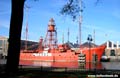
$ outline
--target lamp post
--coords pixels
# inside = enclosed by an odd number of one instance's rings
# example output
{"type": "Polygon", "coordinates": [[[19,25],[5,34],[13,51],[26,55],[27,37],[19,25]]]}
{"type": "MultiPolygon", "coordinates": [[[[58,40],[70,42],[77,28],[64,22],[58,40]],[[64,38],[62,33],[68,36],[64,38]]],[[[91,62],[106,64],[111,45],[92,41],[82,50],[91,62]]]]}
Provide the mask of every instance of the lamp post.
{"type": "Polygon", "coordinates": [[[90,67],[91,55],[91,50],[90,52],[91,44],[92,40],[93,40],[91,35],[89,34],[87,39],[89,44],[89,69],[90,71],[90,67]]]}

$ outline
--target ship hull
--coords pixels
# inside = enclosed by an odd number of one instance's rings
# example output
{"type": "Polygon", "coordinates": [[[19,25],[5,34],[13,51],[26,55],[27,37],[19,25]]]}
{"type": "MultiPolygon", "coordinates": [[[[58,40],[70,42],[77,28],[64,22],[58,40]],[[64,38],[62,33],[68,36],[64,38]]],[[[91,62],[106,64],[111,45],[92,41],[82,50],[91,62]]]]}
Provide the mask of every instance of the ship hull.
{"type": "Polygon", "coordinates": [[[20,60],[26,60],[41,61],[54,61],[69,62],[74,62],[79,61],[79,54],[81,54],[81,53],[85,55],[85,62],[89,62],[98,61],[99,62],[105,49],[105,46],[98,46],[100,47],[90,48],[84,48],[80,49],[78,52],[72,52],[69,50],[65,52],[52,52],[54,53],[50,52],[52,53],[47,52],[33,53],[22,53],[21,51],[20,56],[20,60]],[[95,53],[96,57],[95,59],[94,55],[95,53]]]}
{"type": "Polygon", "coordinates": [[[94,61],[100,62],[102,56],[105,50],[106,46],[97,46],[99,47],[89,48],[81,48],[78,54],[82,53],[83,54],[85,55],[86,62],[96,62],[94,61]]]}
{"type": "Polygon", "coordinates": [[[71,61],[69,62],[73,61],[73,62],[78,60],[78,56],[73,52],[68,52],[64,53],[20,53],[20,60],[27,60],[40,61],[56,61],[67,62],[71,61]]]}

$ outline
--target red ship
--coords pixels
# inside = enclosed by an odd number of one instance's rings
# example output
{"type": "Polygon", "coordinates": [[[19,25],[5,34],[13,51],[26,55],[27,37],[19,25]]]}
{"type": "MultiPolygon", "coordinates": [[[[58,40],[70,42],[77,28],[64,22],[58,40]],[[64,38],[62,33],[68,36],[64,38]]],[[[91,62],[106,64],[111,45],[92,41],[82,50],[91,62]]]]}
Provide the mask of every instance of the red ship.
{"type": "Polygon", "coordinates": [[[77,51],[71,49],[67,44],[63,44],[59,45],[57,43],[57,32],[55,28],[55,23],[53,19],[50,19],[49,23],[48,24],[48,28],[47,32],[46,37],[43,41],[42,37],[40,40],[38,49],[34,50],[21,50],[20,56],[20,60],[26,60],[41,61],[46,61],[61,62],[87,62],[97,61],[99,62],[106,47],[105,45],[97,46],[99,47],[89,48],[79,48],[79,50],[77,51]]]}

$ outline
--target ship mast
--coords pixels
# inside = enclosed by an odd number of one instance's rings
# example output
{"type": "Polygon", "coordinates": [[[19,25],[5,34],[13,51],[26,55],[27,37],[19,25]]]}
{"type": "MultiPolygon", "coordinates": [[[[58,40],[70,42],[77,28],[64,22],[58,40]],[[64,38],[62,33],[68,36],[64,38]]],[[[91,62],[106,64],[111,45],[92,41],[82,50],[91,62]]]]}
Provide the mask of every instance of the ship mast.
{"type": "MultiPolygon", "coordinates": [[[[95,43],[95,28],[94,30],[94,45],[95,43]]],[[[95,45],[94,46],[95,48],[95,45]]]]}
{"type": "Polygon", "coordinates": [[[68,37],[68,44],[69,42],[69,37],[70,33],[69,30],[69,26],[68,28],[68,35],[67,33],[68,37]]]}
{"type": "Polygon", "coordinates": [[[82,0],[80,0],[80,12],[79,25],[79,40],[80,38],[79,42],[80,48],[81,46],[82,41],[81,43],[82,40],[81,39],[82,32],[81,32],[82,20],[82,11],[83,13],[82,4],[82,0]]]}
{"type": "Polygon", "coordinates": [[[64,44],[64,34],[63,32],[62,39],[62,44],[64,44]]]}
{"type": "Polygon", "coordinates": [[[28,48],[27,44],[28,38],[28,11],[30,7],[26,5],[25,6],[27,15],[26,13],[26,30],[25,28],[26,32],[26,39],[25,46],[25,50],[29,49],[28,48]]]}
{"type": "Polygon", "coordinates": [[[28,21],[26,24],[26,39],[25,46],[25,50],[29,49],[28,48],[27,46],[28,36],[28,21]]]}
{"type": "Polygon", "coordinates": [[[78,35],[76,38],[76,43],[78,46],[78,35]]]}

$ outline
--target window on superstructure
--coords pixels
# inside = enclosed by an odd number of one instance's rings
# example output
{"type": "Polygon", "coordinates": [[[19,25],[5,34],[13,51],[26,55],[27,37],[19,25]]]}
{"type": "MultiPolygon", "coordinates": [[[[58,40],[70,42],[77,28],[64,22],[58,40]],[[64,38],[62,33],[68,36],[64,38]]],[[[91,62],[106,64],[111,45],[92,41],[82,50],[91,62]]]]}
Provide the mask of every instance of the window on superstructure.
{"type": "Polygon", "coordinates": [[[0,47],[2,47],[2,40],[0,40],[0,47]]]}

